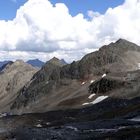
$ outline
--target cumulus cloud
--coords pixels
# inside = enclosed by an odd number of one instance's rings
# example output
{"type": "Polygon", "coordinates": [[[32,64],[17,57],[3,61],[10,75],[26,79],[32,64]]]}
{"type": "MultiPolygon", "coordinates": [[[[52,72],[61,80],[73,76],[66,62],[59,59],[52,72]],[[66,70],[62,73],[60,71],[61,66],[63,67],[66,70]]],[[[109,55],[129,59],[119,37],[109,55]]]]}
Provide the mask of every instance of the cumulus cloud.
{"type": "Polygon", "coordinates": [[[113,8],[109,8],[104,15],[97,12],[91,11],[87,11],[89,18],[84,18],[84,15],[80,13],[75,16],[74,17],[70,15],[69,10],[66,5],[62,3],[58,3],[55,5],[51,4],[51,2],[47,0],[28,0],[24,5],[20,7],[17,11],[16,17],[12,20],[8,21],[0,20],[0,55],[1,59],[17,59],[21,58],[26,59],[35,58],[39,58],[45,61],[49,59],[54,56],[61,58],[64,58],[68,61],[81,58],[85,54],[96,50],[103,45],[108,43],[113,42],[120,38],[123,38],[129,40],[138,44],[140,44],[139,34],[140,34],[140,0],[127,0],[121,5],[117,7],[113,8]]]}

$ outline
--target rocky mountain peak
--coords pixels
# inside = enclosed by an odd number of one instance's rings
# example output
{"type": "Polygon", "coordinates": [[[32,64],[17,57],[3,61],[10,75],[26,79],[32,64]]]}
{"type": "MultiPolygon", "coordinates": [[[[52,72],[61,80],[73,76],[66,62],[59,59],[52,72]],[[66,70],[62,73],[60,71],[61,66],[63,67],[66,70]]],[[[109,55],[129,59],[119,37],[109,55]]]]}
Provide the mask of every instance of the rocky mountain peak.
{"type": "Polygon", "coordinates": [[[127,43],[125,42],[129,43],[130,43],[130,42],[124,39],[121,38],[117,40],[116,43],[127,43]]]}
{"type": "Polygon", "coordinates": [[[53,57],[53,58],[49,60],[46,64],[51,64],[59,66],[63,66],[64,65],[61,60],[55,57],[53,57]]]}
{"type": "Polygon", "coordinates": [[[48,61],[52,62],[55,61],[60,61],[57,57],[54,57],[48,61]]]}
{"type": "MultiPolygon", "coordinates": [[[[132,47],[136,46],[137,46],[137,45],[127,40],[123,39],[120,39],[116,41],[115,44],[118,45],[119,48],[119,45],[122,45],[130,47],[128,46],[134,46],[132,47]]],[[[122,46],[120,46],[120,47],[121,47],[122,46]]]]}
{"type": "Polygon", "coordinates": [[[14,63],[14,65],[21,65],[25,63],[23,60],[16,60],[14,63]]]}
{"type": "Polygon", "coordinates": [[[113,43],[113,42],[108,45],[105,45],[100,48],[99,51],[103,52],[106,51],[111,51],[115,53],[123,53],[127,51],[140,51],[140,47],[134,43],[131,42],[124,39],[121,39],[117,40],[117,41],[113,43]]]}
{"type": "Polygon", "coordinates": [[[31,70],[36,71],[37,69],[32,66],[29,64],[28,64],[22,60],[17,60],[14,62],[11,61],[5,65],[1,68],[2,70],[1,71],[5,73],[17,72],[24,71],[30,71],[31,70]]]}
{"type": "Polygon", "coordinates": [[[124,39],[120,39],[118,40],[114,43],[111,43],[109,46],[113,48],[114,50],[114,48],[117,49],[119,50],[117,51],[140,51],[140,47],[134,43],[131,42],[124,39]]]}

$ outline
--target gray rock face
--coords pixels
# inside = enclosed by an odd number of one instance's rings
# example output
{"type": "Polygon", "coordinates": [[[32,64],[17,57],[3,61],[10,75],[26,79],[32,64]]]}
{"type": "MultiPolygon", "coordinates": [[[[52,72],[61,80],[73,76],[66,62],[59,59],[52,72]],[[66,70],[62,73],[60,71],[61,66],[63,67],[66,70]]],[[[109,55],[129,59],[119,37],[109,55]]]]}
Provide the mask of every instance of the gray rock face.
{"type": "Polygon", "coordinates": [[[23,87],[26,83],[30,81],[31,77],[37,72],[37,69],[33,68],[31,65],[27,64],[20,60],[17,60],[17,61],[13,63],[14,62],[9,63],[3,67],[2,71],[0,73],[0,112],[5,112],[9,111],[10,105],[11,105],[13,100],[15,99],[17,95],[17,91],[19,91],[19,89],[23,87]]]}
{"type": "MultiPolygon", "coordinates": [[[[45,66],[38,72],[34,75],[29,84],[25,86],[19,91],[18,96],[15,101],[11,108],[12,110],[16,110],[17,113],[20,110],[21,113],[26,112],[42,112],[55,109],[59,109],[75,107],[81,107],[83,103],[88,102],[88,97],[90,94],[89,89],[89,85],[91,91],[94,92],[98,89],[96,87],[100,85],[99,89],[99,93],[93,98],[95,99],[102,94],[104,95],[104,91],[107,96],[124,97],[119,94],[119,91],[116,90],[124,85],[128,85],[130,84],[129,88],[134,85],[139,83],[138,82],[134,83],[133,80],[124,81],[125,77],[124,74],[127,74],[133,77],[134,75],[134,80],[136,80],[135,74],[139,73],[138,71],[134,74],[129,73],[129,71],[137,71],[140,67],[140,47],[126,40],[121,39],[116,42],[102,47],[97,51],[89,54],[84,57],[79,61],[63,66],[57,58],[53,58],[51,61],[47,62],[45,66]],[[91,86],[90,85],[91,80],[95,80],[101,77],[104,73],[108,74],[112,74],[109,79],[103,79],[95,83],[95,85],[91,86]],[[117,73],[121,75],[120,78],[120,82],[115,76],[117,73]],[[113,91],[112,93],[109,92],[113,91]]],[[[136,97],[138,92],[139,86],[137,84],[137,88],[133,88],[133,91],[128,93],[131,99],[133,97],[132,92],[136,94],[134,97],[136,97]]],[[[123,88],[122,88],[120,93],[123,93],[123,88]]],[[[124,93],[128,92],[127,89],[124,93]]],[[[126,88],[128,86],[124,86],[126,88]]]]}
{"type": "Polygon", "coordinates": [[[89,91],[92,95],[94,93],[99,94],[102,93],[100,94],[104,94],[108,92],[119,88],[125,85],[125,82],[120,80],[118,80],[107,78],[103,78],[93,83],[89,86],[89,91]]]}
{"type": "Polygon", "coordinates": [[[60,60],[54,57],[43,66],[40,71],[39,71],[32,77],[31,81],[24,86],[18,93],[18,96],[15,101],[11,108],[18,108],[23,107],[28,105],[29,103],[34,102],[38,99],[42,97],[40,96],[44,96],[46,95],[55,88],[56,88],[56,84],[57,82],[60,78],[60,69],[63,65],[60,60]]]}
{"type": "Polygon", "coordinates": [[[119,72],[130,71],[138,69],[138,64],[140,61],[140,47],[132,43],[122,39],[121,39],[117,41],[117,42],[109,44],[109,45],[101,47],[98,52],[94,52],[85,56],[79,63],[79,69],[80,77],[87,77],[91,74],[101,74],[111,72],[119,72]]]}

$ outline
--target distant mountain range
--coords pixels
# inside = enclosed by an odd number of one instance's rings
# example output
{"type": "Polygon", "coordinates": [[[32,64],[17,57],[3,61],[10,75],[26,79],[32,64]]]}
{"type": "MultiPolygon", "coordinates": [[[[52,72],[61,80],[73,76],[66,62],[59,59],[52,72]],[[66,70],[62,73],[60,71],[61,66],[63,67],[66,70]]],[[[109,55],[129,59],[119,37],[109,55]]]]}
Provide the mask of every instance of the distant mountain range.
{"type": "Polygon", "coordinates": [[[1,67],[9,62],[10,61],[0,61],[0,67],[1,67]]]}
{"type": "MultiPolygon", "coordinates": [[[[32,60],[28,60],[26,63],[30,64],[35,67],[41,68],[45,63],[46,62],[41,61],[38,59],[34,59],[32,60]]],[[[61,63],[65,65],[66,64],[67,64],[65,60],[63,59],[59,60],[61,61],[61,63]]]]}
{"type": "Polygon", "coordinates": [[[45,63],[46,62],[43,62],[38,59],[32,59],[34,60],[29,60],[25,63],[27,63],[35,67],[41,68],[45,63]]]}
{"type": "Polygon", "coordinates": [[[1,63],[0,67],[0,71],[3,71],[1,70],[5,69],[6,66],[7,68],[7,66],[12,64],[14,62],[10,61],[2,61],[4,62],[0,62],[1,63]]]}
{"type": "MultiPolygon", "coordinates": [[[[27,63],[33,66],[34,67],[42,68],[41,67],[46,63],[38,59],[31,59],[33,60],[29,60],[25,63],[27,63]]],[[[11,61],[1,61],[0,63],[0,72],[2,68],[1,67],[5,65],[10,62],[13,62],[11,61]]],[[[61,63],[65,65],[66,64],[67,64],[65,60],[63,59],[59,60],[61,61],[61,63]]]]}

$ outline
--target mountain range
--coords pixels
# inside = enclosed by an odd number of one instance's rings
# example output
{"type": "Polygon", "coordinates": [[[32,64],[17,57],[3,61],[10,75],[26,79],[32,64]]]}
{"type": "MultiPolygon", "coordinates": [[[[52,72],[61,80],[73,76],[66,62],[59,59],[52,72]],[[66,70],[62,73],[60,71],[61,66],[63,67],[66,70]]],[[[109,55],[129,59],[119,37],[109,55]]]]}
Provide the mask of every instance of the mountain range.
{"type": "MultiPolygon", "coordinates": [[[[97,51],[89,54],[83,57],[80,61],[76,62],[72,62],[71,64],[66,65],[62,65],[59,59],[54,58],[46,63],[32,78],[30,84],[26,85],[19,91],[18,96],[13,104],[12,109],[16,109],[23,110],[24,113],[30,113],[44,111],[54,110],[66,108],[71,108],[80,107],[86,102],[91,101],[86,97],[90,96],[89,87],[92,89],[91,81],[94,81],[93,86],[96,90],[93,91],[96,95],[92,100],[97,98],[104,94],[100,93],[100,86],[104,86],[106,87],[109,83],[109,87],[110,86],[115,84],[115,88],[119,87],[119,91],[116,90],[111,93],[111,90],[104,95],[111,96],[120,98],[123,97],[129,98],[128,95],[126,97],[126,93],[133,97],[134,95],[131,86],[133,86],[132,82],[127,85],[129,77],[130,74],[130,80],[132,75],[129,71],[135,71],[139,69],[140,57],[140,47],[136,45],[125,40],[120,39],[116,43],[112,43],[107,46],[102,47],[97,51]],[[129,87],[125,87],[126,90],[130,89],[124,92],[124,85],[126,85],[129,87]],[[101,78],[103,74],[107,74],[103,79],[101,78]],[[96,94],[97,91],[100,94],[96,94]],[[28,106],[28,109],[25,107],[28,106]],[[45,106],[45,108],[42,107],[45,106]]],[[[135,79],[139,77],[135,73],[133,77],[136,75],[135,79]]],[[[139,86],[137,90],[135,86],[135,90],[139,91],[139,86]]]]}
{"type": "Polygon", "coordinates": [[[5,64],[9,62],[10,61],[0,61],[0,67],[1,67],[5,64]]]}
{"type": "MultiPolygon", "coordinates": [[[[46,63],[42,61],[41,61],[38,59],[31,59],[33,60],[29,60],[25,63],[27,63],[33,66],[34,67],[42,68],[41,67],[46,63]]],[[[66,65],[68,63],[63,59],[60,60],[62,64],[66,65]]]]}
{"type": "Polygon", "coordinates": [[[25,62],[35,67],[41,68],[45,63],[41,61],[38,59],[33,59],[31,60],[27,60],[29,61],[25,62]]]}
{"type": "MultiPolygon", "coordinates": [[[[31,59],[33,60],[29,60],[25,62],[33,66],[34,67],[40,68],[46,63],[38,59],[31,59]]],[[[0,71],[2,66],[3,68],[4,66],[5,65],[8,63],[13,61],[0,61],[0,71]]],[[[63,63],[62,64],[66,65],[68,63],[63,59],[59,60],[63,63]]]]}
{"type": "MultiPolygon", "coordinates": [[[[55,57],[45,63],[41,68],[37,68],[39,65],[33,61],[29,64],[19,60],[15,62],[10,62],[1,67],[0,78],[0,110],[1,114],[0,125],[0,138],[30,139],[80,139],[109,139],[113,140],[120,139],[127,140],[127,138],[132,139],[139,139],[140,127],[140,58],[140,46],[123,39],[120,39],[114,43],[110,43],[109,45],[102,46],[99,50],[86,55],[80,61],[74,61],[70,64],[66,64],[64,60],[60,60],[55,57]],[[2,114],[5,112],[10,115],[2,114]]],[[[35,61],[40,63],[39,59],[35,61]]]]}

